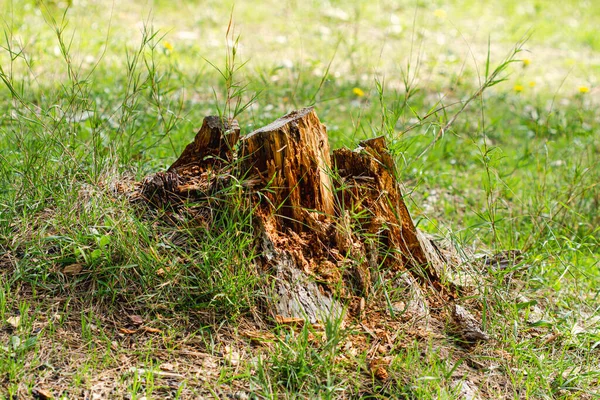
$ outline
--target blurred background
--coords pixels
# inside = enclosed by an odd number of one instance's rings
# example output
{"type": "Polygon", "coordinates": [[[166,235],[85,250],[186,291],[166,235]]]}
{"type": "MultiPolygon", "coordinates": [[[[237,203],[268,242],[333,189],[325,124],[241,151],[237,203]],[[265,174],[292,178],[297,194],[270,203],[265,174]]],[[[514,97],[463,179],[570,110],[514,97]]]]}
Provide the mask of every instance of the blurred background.
{"type": "MultiPolygon", "coordinates": [[[[582,235],[592,233],[599,217],[589,213],[598,204],[598,191],[592,183],[597,176],[595,159],[598,149],[598,81],[600,74],[600,2],[592,1],[501,0],[497,1],[183,1],[2,1],[5,51],[0,52],[1,65],[25,100],[41,108],[35,112],[69,122],[64,138],[82,163],[93,165],[98,177],[110,165],[139,177],[170,165],[200,125],[204,116],[224,112],[227,104],[239,102],[242,112],[236,115],[245,133],[294,109],[314,104],[322,121],[327,125],[333,147],[355,145],[359,139],[386,134],[414,204],[414,215],[426,214],[425,225],[440,218],[473,240],[472,234],[488,243],[498,239],[494,219],[499,218],[507,224],[503,240],[508,248],[526,243],[531,221],[543,214],[552,215],[556,198],[579,202],[574,206],[570,228],[582,235]],[[572,199],[567,183],[578,177],[586,169],[586,196],[572,199]],[[501,65],[496,83],[476,96],[494,70],[501,65]],[[532,204],[532,190],[543,180],[542,194],[532,204]]],[[[5,135],[5,146],[28,137],[5,135]]],[[[9,91],[3,86],[0,91],[7,100],[9,91]]]]}

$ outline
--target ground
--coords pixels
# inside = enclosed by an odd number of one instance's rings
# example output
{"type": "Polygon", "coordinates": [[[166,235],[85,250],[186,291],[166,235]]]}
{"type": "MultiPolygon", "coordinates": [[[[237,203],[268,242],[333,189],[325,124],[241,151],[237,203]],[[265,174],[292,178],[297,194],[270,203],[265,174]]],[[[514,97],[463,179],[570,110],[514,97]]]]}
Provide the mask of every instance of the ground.
{"type": "MultiPolygon", "coordinates": [[[[248,398],[379,398],[595,398],[600,387],[600,311],[598,306],[600,198],[599,137],[600,7],[595,1],[454,1],[240,2],[194,1],[115,2],[74,0],[70,2],[1,0],[3,28],[0,73],[0,395],[12,399],[51,394],[56,398],[248,398]],[[234,185],[226,191],[227,206],[206,224],[168,223],[165,214],[142,212],[119,195],[119,187],[167,168],[191,140],[205,115],[237,116],[243,135],[292,110],[313,104],[328,132],[332,148],[355,147],[359,140],[385,134],[396,162],[411,215],[419,228],[448,241],[481,269],[481,290],[467,300],[481,304],[482,325],[492,340],[470,346],[417,324],[395,322],[393,328],[375,332],[331,319],[320,326],[283,324],[261,318],[262,277],[251,268],[256,258],[251,209],[246,208],[240,188],[234,185]]],[[[378,281],[375,291],[389,295],[389,304],[401,303],[403,294],[378,281]]]]}

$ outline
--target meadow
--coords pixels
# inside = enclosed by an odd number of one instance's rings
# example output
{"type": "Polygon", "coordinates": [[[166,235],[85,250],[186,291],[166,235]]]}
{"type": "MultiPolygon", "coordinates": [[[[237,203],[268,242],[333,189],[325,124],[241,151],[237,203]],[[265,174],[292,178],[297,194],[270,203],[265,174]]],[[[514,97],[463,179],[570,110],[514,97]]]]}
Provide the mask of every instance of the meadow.
{"type": "Polygon", "coordinates": [[[0,393],[3,398],[192,398],[598,398],[600,387],[600,165],[600,34],[600,4],[594,1],[474,0],[431,1],[279,1],[249,2],[172,0],[106,2],[97,0],[50,1],[0,0],[2,31],[0,46],[0,393]],[[396,163],[409,210],[418,227],[478,256],[501,259],[503,268],[488,268],[483,327],[494,340],[466,350],[447,339],[401,331],[387,353],[389,379],[380,381],[368,369],[368,353],[352,350],[353,328],[328,323],[323,330],[256,323],[261,276],[250,267],[258,256],[253,237],[252,214],[236,187],[226,194],[231,200],[210,226],[188,227],[165,224],[163,213],[141,213],[115,190],[171,165],[209,114],[237,118],[243,135],[305,105],[314,107],[329,133],[331,147],[355,147],[359,140],[385,134],[396,163]]]}

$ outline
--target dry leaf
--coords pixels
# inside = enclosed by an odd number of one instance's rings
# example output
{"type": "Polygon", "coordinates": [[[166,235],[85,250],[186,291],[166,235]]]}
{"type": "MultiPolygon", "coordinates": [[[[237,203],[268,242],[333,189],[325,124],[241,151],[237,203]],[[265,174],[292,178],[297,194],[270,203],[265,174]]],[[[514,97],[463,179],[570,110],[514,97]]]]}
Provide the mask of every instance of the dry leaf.
{"type": "Polygon", "coordinates": [[[466,381],[455,382],[455,388],[459,388],[460,398],[466,400],[481,400],[477,392],[476,387],[473,383],[466,381]]]}
{"type": "Polygon", "coordinates": [[[173,364],[169,363],[163,363],[158,367],[163,371],[173,371],[174,369],[174,368],[173,364]]]}
{"type": "Polygon", "coordinates": [[[211,357],[203,358],[202,365],[205,371],[218,371],[219,365],[217,361],[213,358],[211,357]]]}
{"type": "Polygon", "coordinates": [[[289,317],[284,317],[280,315],[276,315],[275,319],[278,324],[291,325],[303,326],[305,321],[301,318],[289,317]]]}
{"type": "Polygon", "coordinates": [[[75,263],[67,266],[63,268],[62,273],[66,275],[75,275],[79,274],[82,270],[84,266],[80,263],[75,263]]]}
{"type": "Polygon", "coordinates": [[[275,335],[270,332],[264,332],[256,330],[251,329],[247,329],[240,332],[241,335],[250,339],[254,341],[260,342],[261,341],[270,341],[275,339],[275,335]]]}
{"type": "Polygon", "coordinates": [[[161,371],[141,368],[132,367],[128,369],[132,373],[136,373],[139,375],[144,375],[147,373],[152,373],[153,375],[165,378],[183,378],[182,374],[161,371]]]}
{"type": "Polygon", "coordinates": [[[229,346],[225,346],[223,353],[224,353],[225,359],[231,366],[235,366],[239,365],[241,357],[239,352],[238,352],[234,350],[229,346]]]}
{"type": "Polygon", "coordinates": [[[141,316],[137,315],[129,315],[128,317],[133,324],[136,325],[141,325],[143,322],[143,320],[141,316]]]}
{"type": "Polygon", "coordinates": [[[138,331],[137,330],[133,330],[125,328],[119,328],[119,330],[121,333],[128,334],[134,334],[138,331]]]}
{"type": "Polygon", "coordinates": [[[54,398],[52,393],[48,390],[40,388],[35,388],[32,390],[32,394],[34,398],[42,400],[49,400],[54,398]]]}
{"type": "Polygon", "coordinates": [[[14,328],[17,329],[20,325],[21,316],[12,316],[14,317],[10,317],[5,321],[14,328]]]}
{"type": "Polygon", "coordinates": [[[375,370],[374,375],[376,378],[382,381],[386,381],[387,380],[389,376],[387,370],[383,367],[380,366],[375,370]]]}
{"type": "Polygon", "coordinates": [[[543,345],[547,345],[553,342],[562,336],[562,334],[560,333],[554,333],[550,335],[544,340],[543,345]]]}
{"type": "Polygon", "coordinates": [[[142,330],[148,333],[161,333],[162,331],[160,329],[148,327],[147,328],[146,326],[141,328],[142,330]]]}
{"type": "Polygon", "coordinates": [[[388,364],[386,360],[378,358],[374,358],[369,363],[369,369],[373,374],[376,378],[382,381],[386,381],[389,376],[386,368],[388,364]]]}

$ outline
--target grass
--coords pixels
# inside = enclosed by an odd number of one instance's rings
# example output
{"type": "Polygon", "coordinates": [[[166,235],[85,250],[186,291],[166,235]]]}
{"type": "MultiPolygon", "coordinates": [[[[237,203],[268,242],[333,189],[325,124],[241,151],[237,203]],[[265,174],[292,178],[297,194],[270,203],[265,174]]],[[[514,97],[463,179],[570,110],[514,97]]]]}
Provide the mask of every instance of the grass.
{"type": "MultiPolygon", "coordinates": [[[[600,19],[600,8],[593,2],[547,4],[543,2],[503,0],[490,7],[471,1],[397,3],[393,2],[270,2],[235,4],[211,1],[201,8],[189,1],[111,4],[96,1],[48,2],[4,0],[0,57],[0,258],[0,395],[8,398],[29,397],[35,390],[47,388],[58,398],[71,398],[94,392],[106,397],[186,398],[248,394],[260,398],[459,398],[469,386],[491,398],[596,398],[599,389],[600,343],[598,296],[600,227],[598,79],[600,47],[595,29],[600,19]],[[277,326],[268,331],[260,323],[261,276],[248,267],[256,257],[251,222],[252,210],[244,206],[243,189],[235,184],[211,203],[211,225],[194,227],[164,222],[169,210],[148,216],[113,194],[116,186],[166,168],[189,142],[204,116],[220,112],[236,114],[245,133],[295,108],[312,104],[327,127],[332,147],[353,146],[361,139],[385,133],[397,162],[413,218],[421,229],[450,238],[458,247],[493,254],[518,248],[522,254],[501,270],[489,266],[487,292],[481,294],[485,328],[495,341],[470,350],[407,326],[388,344],[368,334],[327,320],[322,328],[277,326]],[[389,358],[388,381],[375,379],[368,365],[376,354],[389,358]],[[503,64],[504,56],[530,31],[531,36],[513,63],[503,64]],[[474,97],[499,64],[506,69],[492,79],[507,78],[474,97]],[[473,102],[443,131],[467,99],[473,102]]],[[[389,288],[392,303],[402,297],[389,288]]]]}

